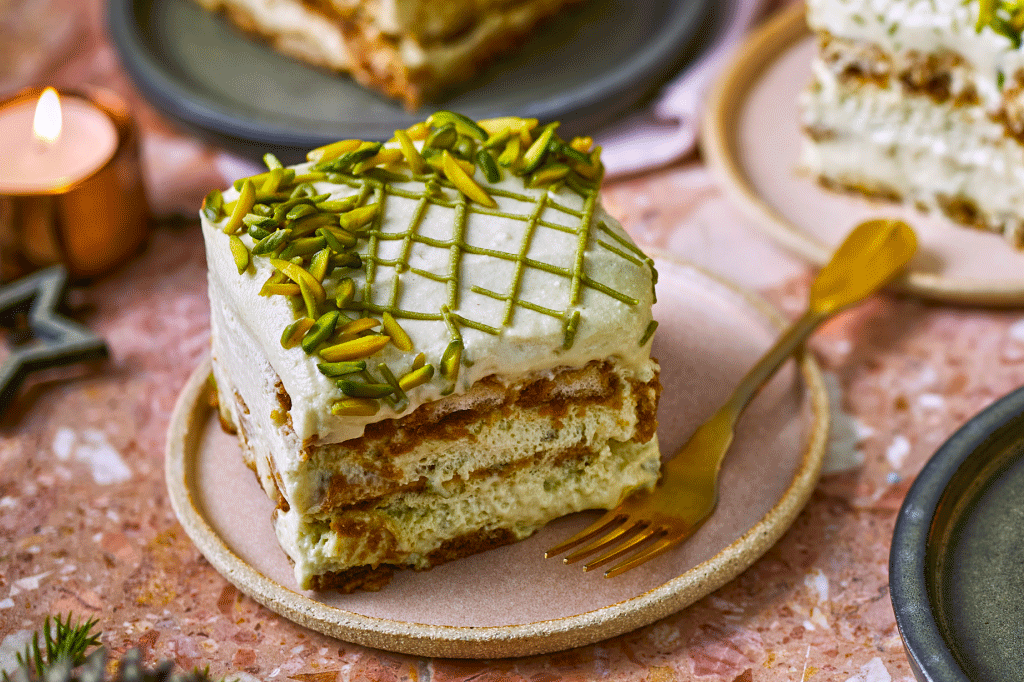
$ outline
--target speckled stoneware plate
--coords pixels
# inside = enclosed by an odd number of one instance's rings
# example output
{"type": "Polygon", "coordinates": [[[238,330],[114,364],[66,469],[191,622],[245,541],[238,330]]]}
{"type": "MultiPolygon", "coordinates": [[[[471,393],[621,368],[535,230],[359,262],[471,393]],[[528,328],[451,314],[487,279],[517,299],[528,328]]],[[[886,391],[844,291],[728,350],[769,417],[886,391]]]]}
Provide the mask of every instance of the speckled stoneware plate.
{"type": "Polygon", "coordinates": [[[750,38],[726,69],[710,95],[701,140],[704,155],[728,196],[774,239],[813,264],[822,266],[853,225],[872,217],[898,217],[912,224],[919,236],[919,250],[899,286],[910,293],[935,299],[980,304],[1013,305],[1024,303],[1024,252],[1014,250],[998,235],[965,228],[936,213],[923,213],[901,205],[826,190],[797,169],[801,136],[797,98],[810,79],[810,61],[816,49],[816,41],[807,28],[801,3],[780,14],[750,38]]]}
{"type": "MultiPolygon", "coordinates": [[[[424,117],[426,111],[409,114],[399,105],[357,85],[352,79],[313,68],[281,55],[232,27],[223,17],[209,14],[192,0],[108,0],[107,14],[111,37],[130,76],[149,100],[166,114],[206,136],[241,153],[259,157],[271,147],[286,161],[297,161],[308,149],[343,138],[382,139],[424,117]]],[[[530,41],[436,105],[479,118],[508,114],[562,121],[568,133],[591,132],[636,104],[701,49],[722,14],[713,0],[675,0],[654,3],[625,0],[591,0],[543,25],[530,41]]]]}
{"type": "Polygon", "coordinates": [[[1024,465],[1024,387],[998,401],[969,421],[938,450],[915,480],[898,515],[890,557],[890,588],[895,614],[916,677],[923,682],[986,682],[996,680],[1019,680],[1024,670],[1024,465]]]}
{"type": "MultiPolygon", "coordinates": [[[[828,400],[818,367],[809,356],[798,365],[790,361],[750,406],[723,467],[721,501],[715,514],[688,543],[613,580],[542,556],[545,550],[593,521],[597,512],[581,513],[555,521],[525,541],[462,559],[424,572],[402,571],[379,593],[342,594],[299,590],[271,526],[272,504],[244,464],[235,438],[224,433],[208,404],[208,362],[197,368],[178,400],[169,431],[167,473],[172,502],[178,517],[199,549],[222,575],[261,604],[300,624],[347,641],[417,655],[484,658],[530,655],[581,646],[635,629],[681,609],[731,580],[763,554],[787,529],[810,496],[819,475],[827,432],[828,400]]],[[[689,265],[665,258],[656,258],[660,275],[655,316],[660,322],[652,352],[662,365],[663,392],[658,415],[662,453],[672,454],[701,420],[706,419],[777,335],[781,319],[764,302],[689,265]]]]}

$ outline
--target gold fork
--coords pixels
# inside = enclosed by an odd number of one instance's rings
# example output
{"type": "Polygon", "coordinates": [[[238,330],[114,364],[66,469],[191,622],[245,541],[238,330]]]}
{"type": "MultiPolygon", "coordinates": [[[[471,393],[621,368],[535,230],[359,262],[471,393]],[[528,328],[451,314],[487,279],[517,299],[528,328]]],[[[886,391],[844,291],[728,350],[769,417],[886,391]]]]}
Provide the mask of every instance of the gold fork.
{"type": "Polygon", "coordinates": [[[741,381],[725,404],[707,421],[699,427],[675,456],[664,465],[662,477],[653,490],[634,493],[587,528],[547,551],[544,556],[549,558],[588,542],[565,557],[563,563],[572,564],[601,550],[607,551],[583,566],[588,571],[633,553],[605,572],[605,578],[617,576],[663,553],[694,534],[714,510],[718,499],[718,477],[722,461],[733,439],[735,425],[741,413],[757,393],[822,322],[878,290],[904,268],[917,248],[916,234],[905,222],[878,218],[858,225],[837,249],[830,262],[821,269],[811,285],[807,311],[787,329],[741,381]]]}

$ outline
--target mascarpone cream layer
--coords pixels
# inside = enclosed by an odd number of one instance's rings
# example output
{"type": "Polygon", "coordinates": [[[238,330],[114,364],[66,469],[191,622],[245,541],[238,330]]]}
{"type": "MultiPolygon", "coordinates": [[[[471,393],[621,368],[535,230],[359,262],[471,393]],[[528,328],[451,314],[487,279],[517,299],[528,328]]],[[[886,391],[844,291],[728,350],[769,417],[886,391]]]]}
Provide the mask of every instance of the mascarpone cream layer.
{"type": "MultiPolygon", "coordinates": [[[[462,392],[484,376],[495,375],[509,383],[521,376],[562,366],[579,367],[592,360],[611,358],[621,376],[648,382],[656,371],[649,357],[651,341],[639,343],[652,318],[653,288],[651,267],[635,256],[625,258],[628,249],[615,239],[632,243],[620,225],[598,205],[591,222],[582,260],[587,277],[637,302],[624,302],[584,284],[576,306],[569,305],[573,279],[532,267],[523,268],[518,299],[554,310],[574,309],[581,314],[573,345],[564,350],[564,320],[516,305],[509,325],[502,326],[506,303],[478,292],[508,293],[517,264],[488,255],[463,254],[457,260],[457,302],[451,312],[501,330],[497,335],[461,325],[465,350],[455,392],[462,392]],[[605,223],[614,237],[596,227],[605,223]]],[[[239,276],[223,231],[202,217],[207,250],[209,292],[213,315],[212,331],[214,358],[253,411],[275,403],[267,376],[277,375],[291,399],[290,421],[299,444],[315,436],[319,443],[342,442],[361,435],[366,423],[397,417],[441,396],[448,384],[436,372],[433,380],[409,392],[409,404],[398,413],[384,402],[374,417],[334,416],[330,405],[344,397],[333,381],[317,369],[319,357],[307,355],[300,347],[282,348],[280,340],[283,329],[297,317],[287,297],[258,295],[261,287],[274,270],[266,258],[255,257],[251,269],[239,276]],[[251,339],[263,358],[239,351],[238,336],[251,339]]],[[[411,268],[400,272],[388,265],[376,266],[371,299],[385,305],[397,280],[400,309],[436,314],[449,300],[448,283],[413,273],[413,268],[443,279],[451,273],[453,249],[411,242],[408,262],[411,268]]],[[[414,353],[403,353],[390,344],[367,361],[370,369],[385,361],[398,377],[409,370],[416,353],[423,352],[436,368],[451,337],[444,321],[397,318],[413,341],[414,353]]],[[[527,221],[469,211],[463,241],[469,245],[515,254],[523,245],[527,221]]],[[[525,250],[528,258],[571,271],[575,264],[579,236],[538,225],[525,250]]],[[[584,199],[570,190],[524,189],[522,179],[507,174],[498,187],[530,197],[530,202],[495,195],[501,212],[529,216],[540,197],[582,212],[584,199]]],[[[419,235],[445,243],[453,240],[454,209],[431,204],[416,230],[419,235]]],[[[418,204],[416,200],[390,195],[381,219],[382,233],[406,232],[418,204]]],[[[368,275],[366,269],[338,269],[323,282],[330,298],[338,277],[353,277],[360,293],[368,275]]],[[[544,221],[573,228],[579,224],[579,217],[547,207],[541,215],[544,221]]],[[[379,240],[379,258],[395,259],[402,253],[404,240],[379,240]]],[[[357,192],[350,186],[316,182],[317,191],[339,199],[357,192]]],[[[254,414],[254,421],[268,421],[268,431],[279,431],[268,414],[254,414]]],[[[276,455],[298,459],[301,448],[293,446],[276,455]]],[[[420,191],[423,184],[410,182],[395,186],[420,191]]],[[[291,469],[298,462],[278,461],[281,469],[291,469]]],[[[234,199],[238,193],[231,189],[224,194],[225,202],[234,199]]],[[[252,238],[243,234],[242,240],[251,248],[252,238]]],[[[367,240],[361,240],[358,249],[365,253],[367,240]]],[[[454,201],[456,191],[443,190],[454,201]]]]}
{"type": "Polygon", "coordinates": [[[815,62],[815,82],[802,95],[803,125],[816,133],[803,141],[801,165],[813,174],[868,191],[899,194],[905,202],[939,209],[949,199],[970,199],[991,229],[1006,231],[1009,238],[1019,231],[1021,208],[1024,204],[1024,150],[1016,140],[1006,135],[1002,124],[994,121],[977,107],[957,107],[947,103],[937,104],[925,95],[904,95],[900,90],[884,89],[869,83],[856,87],[839,83],[826,65],[815,62]]]}
{"type": "Polygon", "coordinates": [[[1002,100],[1002,82],[1010,83],[1018,70],[1024,68],[1024,51],[1015,48],[1009,39],[986,27],[979,33],[976,29],[980,3],[975,0],[807,0],[807,21],[812,29],[840,37],[875,44],[891,54],[907,51],[926,53],[956,52],[974,67],[973,84],[986,109],[996,111],[1002,100]]]}
{"type": "Polygon", "coordinates": [[[388,497],[372,510],[343,512],[321,521],[293,510],[275,513],[275,528],[280,544],[293,561],[296,579],[301,588],[310,588],[314,576],[364,565],[388,563],[424,569],[432,565],[427,555],[448,541],[483,531],[507,528],[518,541],[528,536],[553,519],[581,510],[613,507],[634,490],[652,487],[657,480],[660,464],[657,440],[645,444],[609,442],[596,452],[596,458],[585,465],[573,462],[560,466],[524,467],[509,474],[455,481],[440,494],[436,492],[401,493],[388,497]],[[367,529],[359,534],[339,534],[329,521],[340,527],[367,529]]]}

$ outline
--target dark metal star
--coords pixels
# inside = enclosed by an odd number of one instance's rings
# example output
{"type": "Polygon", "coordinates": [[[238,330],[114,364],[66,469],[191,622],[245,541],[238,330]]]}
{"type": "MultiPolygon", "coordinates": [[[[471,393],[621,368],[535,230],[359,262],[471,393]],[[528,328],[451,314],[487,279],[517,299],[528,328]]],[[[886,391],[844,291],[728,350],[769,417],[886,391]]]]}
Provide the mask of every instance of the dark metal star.
{"type": "Polygon", "coordinates": [[[11,353],[0,367],[0,415],[13,400],[22,382],[30,372],[105,357],[108,350],[103,340],[78,323],[57,312],[66,290],[67,276],[65,268],[59,265],[50,267],[0,287],[0,325],[17,331],[17,317],[19,313],[27,316],[28,332],[37,342],[22,343],[11,347],[11,353]]]}

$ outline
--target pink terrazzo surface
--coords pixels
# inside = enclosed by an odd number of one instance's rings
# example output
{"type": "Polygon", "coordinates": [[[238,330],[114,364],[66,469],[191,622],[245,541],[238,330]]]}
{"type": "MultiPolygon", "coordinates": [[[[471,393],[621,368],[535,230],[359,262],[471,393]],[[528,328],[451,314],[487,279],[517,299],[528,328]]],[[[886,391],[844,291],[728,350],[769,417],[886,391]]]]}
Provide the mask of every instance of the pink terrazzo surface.
{"type": "MultiPolygon", "coordinates": [[[[808,506],[781,541],[739,578],[682,612],[617,639],[557,654],[512,660],[462,661],[401,656],[344,643],[301,629],[243,597],[202,559],[172,515],[163,481],[164,439],[171,407],[187,376],[208,348],[208,319],[204,256],[196,221],[160,220],[144,253],[110,277],[72,292],[72,314],[106,338],[112,354],[107,362],[42,376],[31,382],[0,426],[0,667],[6,667],[47,613],[70,612],[98,618],[104,642],[116,654],[141,646],[149,662],[172,657],[184,668],[209,665],[212,673],[244,680],[349,681],[645,680],[905,682],[911,678],[890,605],[886,572],[890,539],[898,508],[915,474],[944,439],[971,416],[1024,381],[1024,311],[961,308],[882,296],[828,324],[813,340],[823,367],[835,381],[839,427],[826,474],[808,506]]],[[[810,271],[778,250],[726,203],[699,159],[614,184],[607,189],[608,207],[643,244],[667,248],[762,292],[791,316],[802,308],[810,271]]],[[[16,0],[0,27],[20,41],[0,74],[0,95],[30,82],[95,83],[132,93],[100,28],[101,2],[16,0]]],[[[171,128],[137,97],[133,97],[145,135],[145,159],[150,192],[158,212],[192,212],[209,187],[219,185],[216,153],[171,128]]]]}

